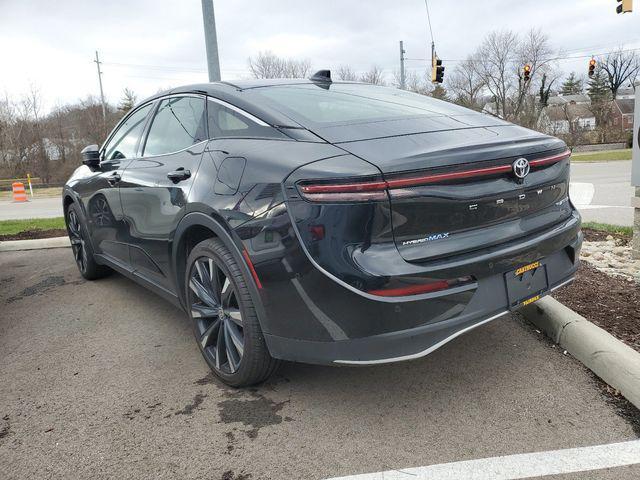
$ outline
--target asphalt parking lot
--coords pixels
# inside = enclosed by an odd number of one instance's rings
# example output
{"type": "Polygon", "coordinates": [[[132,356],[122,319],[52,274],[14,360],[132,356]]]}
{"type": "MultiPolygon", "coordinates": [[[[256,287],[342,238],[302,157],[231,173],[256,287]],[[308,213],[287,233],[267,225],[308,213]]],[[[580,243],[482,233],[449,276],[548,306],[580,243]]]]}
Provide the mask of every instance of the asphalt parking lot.
{"type": "MultiPolygon", "coordinates": [[[[96,282],[85,282],[78,274],[69,249],[0,253],[0,477],[5,479],[44,478],[88,478],[317,479],[507,455],[598,445],[639,439],[637,411],[605,394],[603,386],[575,360],[564,354],[518,317],[505,317],[460,337],[426,358],[413,362],[366,368],[335,368],[287,364],[268,383],[249,390],[228,389],[213,379],[199,353],[184,313],[118,274],[96,282]]],[[[631,479],[640,477],[640,467],[635,466],[543,478],[584,479],[631,479]]]]}

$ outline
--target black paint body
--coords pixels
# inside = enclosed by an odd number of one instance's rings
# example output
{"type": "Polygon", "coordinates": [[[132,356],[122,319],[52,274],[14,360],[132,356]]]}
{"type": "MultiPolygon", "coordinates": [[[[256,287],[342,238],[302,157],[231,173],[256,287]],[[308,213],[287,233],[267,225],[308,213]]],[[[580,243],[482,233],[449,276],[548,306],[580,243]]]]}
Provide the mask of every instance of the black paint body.
{"type": "Polygon", "coordinates": [[[251,290],[270,353],[276,358],[315,363],[365,363],[410,358],[432,350],[449,339],[510,309],[504,275],[523,265],[540,260],[545,267],[550,290],[573,277],[581,244],[580,217],[568,198],[569,160],[534,170],[520,183],[508,174],[415,187],[406,195],[391,190],[386,200],[356,203],[313,203],[302,198],[296,184],[300,181],[355,177],[387,179],[413,171],[442,172],[511,161],[523,156],[531,160],[567,150],[562,141],[481,114],[433,100],[443,112],[409,120],[323,126],[301,121],[258,95],[267,82],[237,85],[222,83],[182,87],[148,99],[154,106],[146,121],[145,135],[156,104],[167,95],[207,96],[227,102],[269,124],[258,138],[213,138],[171,155],[103,161],[99,169],[80,166],[64,187],[64,203],[76,202],[81,208],[98,262],[113,267],[184,308],[185,288],[185,262],[189,249],[198,241],[214,234],[223,240],[241,265],[251,290]],[[446,280],[469,277],[469,281],[447,290],[400,297],[386,297],[370,294],[403,280],[446,280]],[[174,184],[166,175],[181,168],[191,171],[190,178],[174,184]],[[410,241],[446,232],[448,238],[420,243],[410,241]],[[248,253],[262,287],[255,281],[242,252],[248,253]],[[121,178],[116,184],[108,179],[115,173],[121,178]]]}

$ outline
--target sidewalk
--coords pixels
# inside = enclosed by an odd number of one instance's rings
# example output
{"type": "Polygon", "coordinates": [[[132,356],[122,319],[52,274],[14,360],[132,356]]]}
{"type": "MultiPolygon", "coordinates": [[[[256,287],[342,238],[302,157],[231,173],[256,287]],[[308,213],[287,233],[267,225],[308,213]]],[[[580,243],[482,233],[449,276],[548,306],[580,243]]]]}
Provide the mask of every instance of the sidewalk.
{"type": "Polygon", "coordinates": [[[0,220],[9,220],[35,218],[46,218],[59,217],[63,216],[62,197],[36,198],[24,203],[15,203],[11,201],[0,200],[0,220]]]}

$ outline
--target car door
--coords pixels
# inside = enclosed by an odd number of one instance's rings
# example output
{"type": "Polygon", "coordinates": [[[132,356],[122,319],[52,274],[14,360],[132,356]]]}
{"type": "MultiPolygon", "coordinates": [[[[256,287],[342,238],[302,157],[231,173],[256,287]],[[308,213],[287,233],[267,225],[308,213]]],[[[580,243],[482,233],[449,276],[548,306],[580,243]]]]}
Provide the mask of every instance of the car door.
{"type": "Polygon", "coordinates": [[[88,228],[96,254],[104,254],[125,265],[129,264],[128,230],[123,221],[123,212],[118,187],[123,171],[136,156],[139,144],[148,116],[152,109],[153,104],[149,103],[138,108],[127,116],[113,132],[105,143],[101,150],[101,161],[100,166],[95,175],[87,180],[82,186],[80,192],[83,203],[88,228]]]}
{"type": "Polygon", "coordinates": [[[190,190],[201,160],[207,138],[205,97],[197,95],[172,95],[159,101],[140,147],[141,156],[127,166],[122,175],[120,189],[124,218],[128,226],[131,264],[140,275],[159,286],[173,292],[177,291],[170,276],[170,256],[172,235],[180,219],[184,216],[190,190]]]}

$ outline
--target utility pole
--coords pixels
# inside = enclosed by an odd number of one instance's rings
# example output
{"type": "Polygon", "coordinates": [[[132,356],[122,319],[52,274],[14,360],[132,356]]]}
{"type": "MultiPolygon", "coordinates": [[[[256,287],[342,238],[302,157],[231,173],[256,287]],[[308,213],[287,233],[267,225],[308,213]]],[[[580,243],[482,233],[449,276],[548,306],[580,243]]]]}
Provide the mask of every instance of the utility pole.
{"type": "Polygon", "coordinates": [[[106,107],[104,95],[103,90],[102,79],[101,77],[102,73],[100,67],[100,62],[98,53],[97,49],[95,53],[96,57],[94,61],[96,63],[99,83],[100,93],[102,108],[103,120],[107,119],[106,118],[106,107]]]}
{"type": "Polygon", "coordinates": [[[221,81],[220,70],[218,50],[213,0],[202,0],[202,7],[206,48],[208,72],[210,82],[221,81]]]}
{"type": "Polygon", "coordinates": [[[403,43],[402,39],[399,43],[400,49],[400,88],[404,90],[406,89],[405,63],[405,59],[404,54],[406,53],[403,47],[403,43]]]}

